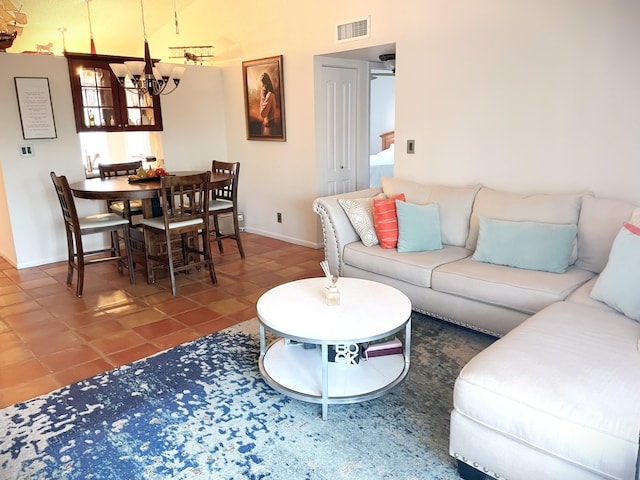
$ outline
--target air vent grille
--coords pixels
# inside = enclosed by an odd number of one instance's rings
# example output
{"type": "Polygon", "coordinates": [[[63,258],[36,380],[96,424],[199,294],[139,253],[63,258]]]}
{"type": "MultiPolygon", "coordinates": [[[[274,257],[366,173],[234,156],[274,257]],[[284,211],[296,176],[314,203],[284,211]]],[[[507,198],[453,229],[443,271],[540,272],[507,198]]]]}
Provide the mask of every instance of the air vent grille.
{"type": "Polygon", "coordinates": [[[354,40],[369,37],[370,33],[369,24],[369,18],[363,18],[365,19],[356,20],[352,22],[337,25],[336,32],[336,38],[338,42],[354,40]]]}

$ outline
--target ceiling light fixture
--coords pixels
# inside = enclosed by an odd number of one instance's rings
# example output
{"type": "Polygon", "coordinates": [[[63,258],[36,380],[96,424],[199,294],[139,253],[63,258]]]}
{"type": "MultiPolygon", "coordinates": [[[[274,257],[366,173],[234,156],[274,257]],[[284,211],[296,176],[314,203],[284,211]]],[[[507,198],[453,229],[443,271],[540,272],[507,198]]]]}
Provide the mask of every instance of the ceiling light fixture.
{"type": "Polygon", "coordinates": [[[144,40],[144,61],[127,61],[123,63],[112,63],[109,65],[117,78],[120,85],[127,90],[136,92],[141,95],[149,94],[152,95],[165,95],[171,93],[178,87],[185,69],[186,68],[170,63],[165,63],[161,62],[154,64],[152,63],[146,30],[144,12],[143,0],[140,0],[141,11],[144,40]],[[170,83],[173,83],[173,88],[167,91],[164,91],[170,83]]]}
{"type": "Polygon", "coordinates": [[[395,58],[395,53],[391,53],[389,54],[383,54],[379,56],[380,61],[390,70],[395,74],[396,69],[395,58]]]}

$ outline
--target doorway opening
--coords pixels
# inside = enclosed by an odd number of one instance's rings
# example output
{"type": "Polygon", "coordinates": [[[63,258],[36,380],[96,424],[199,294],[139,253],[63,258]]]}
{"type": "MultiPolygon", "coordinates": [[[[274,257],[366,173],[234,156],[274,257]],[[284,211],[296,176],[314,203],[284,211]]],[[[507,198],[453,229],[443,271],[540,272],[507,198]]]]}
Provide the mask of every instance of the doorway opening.
{"type": "MultiPolygon", "coordinates": [[[[383,62],[383,68],[371,63],[370,84],[370,114],[369,131],[370,135],[369,158],[369,187],[381,186],[382,177],[393,176],[395,157],[395,63],[392,70],[383,62]]],[[[390,56],[391,54],[380,55],[381,59],[390,56]]],[[[392,57],[395,59],[395,52],[392,57]]]]}
{"type": "Polygon", "coordinates": [[[318,195],[331,195],[380,185],[381,176],[393,176],[393,143],[395,124],[395,43],[315,56],[314,63],[316,129],[316,147],[318,195]],[[393,64],[387,61],[392,56],[394,60],[393,64]]]}

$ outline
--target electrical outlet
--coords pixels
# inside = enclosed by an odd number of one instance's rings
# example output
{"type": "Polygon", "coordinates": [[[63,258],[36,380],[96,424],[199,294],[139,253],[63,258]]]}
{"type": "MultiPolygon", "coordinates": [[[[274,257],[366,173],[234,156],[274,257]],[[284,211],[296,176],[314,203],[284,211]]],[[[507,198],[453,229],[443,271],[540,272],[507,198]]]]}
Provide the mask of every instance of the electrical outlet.
{"type": "Polygon", "coordinates": [[[277,223],[282,223],[282,213],[278,212],[277,215],[277,223]]]}

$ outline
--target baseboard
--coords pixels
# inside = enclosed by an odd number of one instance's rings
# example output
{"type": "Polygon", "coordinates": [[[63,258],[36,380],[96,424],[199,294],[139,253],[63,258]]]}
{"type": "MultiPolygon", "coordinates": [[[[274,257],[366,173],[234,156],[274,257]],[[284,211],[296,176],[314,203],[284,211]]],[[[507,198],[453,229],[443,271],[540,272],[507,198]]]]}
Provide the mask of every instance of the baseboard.
{"type": "Polygon", "coordinates": [[[287,242],[293,244],[307,247],[316,249],[320,249],[325,246],[321,243],[316,243],[292,237],[282,235],[274,234],[273,232],[264,230],[251,228],[247,227],[245,230],[246,232],[255,234],[287,242]]]}

